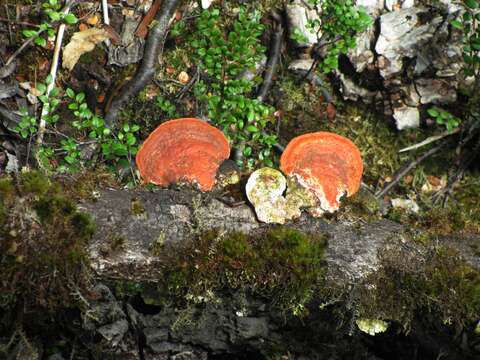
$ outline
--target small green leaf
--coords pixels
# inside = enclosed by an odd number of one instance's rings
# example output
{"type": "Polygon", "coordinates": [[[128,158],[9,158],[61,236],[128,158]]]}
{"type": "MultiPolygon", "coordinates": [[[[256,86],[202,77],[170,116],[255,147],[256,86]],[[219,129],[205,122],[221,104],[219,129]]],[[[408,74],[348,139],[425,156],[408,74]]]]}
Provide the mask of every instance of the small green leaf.
{"type": "Polygon", "coordinates": [[[75,93],[71,88],[67,88],[66,91],[66,93],[68,97],[73,99],[74,97],[75,99],[75,93]]]}
{"type": "Polygon", "coordinates": [[[256,126],[252,125],[250,125],[246,127],[246,129],[248,132],[255,133],[259,131],[259,130],[256,126]]]}
{"type": "Polygon", "coordinates": [[[22,33],[24,36],[28,38],[33,37],[37,35],[37,31],[31,30],[23,30],[22,33]]]}
{"type": "Polygon", "coordinates": [[[77,23],[78,21],[78,20],[74,14],[70,13],[64,16],[64,20],[67,24],[72,25],[77,23]]]}
{"type": "Polygon", "coordinates": [[[462,22],[461,22],[457,20],[454,20],[449,23],[453,26],[451,27],[453,27],[457,29],[463,29],[463,25],[462,22]]]}
{"type": "Polygon", "coordinates": [[[75,99],[78,103],[82,103],[85,99],[85,95],[82,91],[82,93],[77,94],[75,98],[75,99]]]}
{"type": "Polygon", "coordinates": [[[468,8],[472,9],[476,9],[478,7],[478,3],[477,0],[464,0],[464,1],[468,8]]]}
{"type": "Polygon", "coordinates": [[[34,41],[35,43],[36,44],[42,47],[46,46],[47,42],[46,39],[45,39],[41,37],[36,37],[34,41]]]}
{"type": "Polygon", "coordinates": [[[439,111],[434,108],[431,108],[427,110],[427,112],[431,117],[435,118],[439,116],[439,111]]]}

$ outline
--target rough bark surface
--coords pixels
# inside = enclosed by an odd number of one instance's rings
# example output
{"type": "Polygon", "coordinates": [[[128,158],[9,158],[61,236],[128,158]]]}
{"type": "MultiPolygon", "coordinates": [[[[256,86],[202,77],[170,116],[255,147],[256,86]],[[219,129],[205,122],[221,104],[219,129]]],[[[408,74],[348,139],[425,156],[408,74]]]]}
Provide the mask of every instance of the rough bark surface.
{"type": "MultiPolygon", "coordinates": [[[[381,357],[361,357],[360,352],[365,348],[365,335],[358,332],[353,338],[344,333],[339,334],[337,324],[324,312],[312,314],[307,325],[294,317],[287,319],[276,310],[270,307],[266,299],[253,298],[244,292],[228,293],[216,302],[206,302],[178,312],[173,304],[146,304],[145,299],[116,299],[108,286],[98,284],[96,290],[100,299],[92,304],[93,317],[86,319],[85,329],[96,331],[111,348],[112,355],[128,359],[207,359],[213,354],[237,354],[237,358],[249,351],[258,356],[259,352],[288,342],[289,351],[298,351],[311,359],[329,356],[340,356],[339,349],[353,349],[351,354],[344,353],[342,358],[356,358],[381,359],[381,357]],[[317,344],[311,350],[303,341],[317,344]]],[[[94,217],[98,230],[89,248],[92,265],[102,283],[108,284],[111,279],[130,280],[134,282],[154,281],[161,275],[162,257],[152,255],[151,248],[160,240],[167,246],[175,247],[199,231],[214,229],[246,232],[252,234],[267,226],[258,222],[252,209],[247,205],[229,207],[211,195],[191,191],[163,190],[152,192],[146,191],[104,190],[94,202],[85,202],[79,206],[94,217]],[[122,246],[112,252],[112,240],[122,238],[122,246]]],[[[300,220],[288,225],[305,232],[322,232],[330,235],[325,255],[328,268],[328,278],[339,285],[351,286],[363,280],[379,267],[379,253],[392,246],[401,244],[406,233],[403,226],[385,219],[374,223],[356,222],[330,223],[304,215],[300,220]]],[[[480,269],[480,259],[472,250],[471,244],[479,240],[477,236],[444,239],[452,246],[458,249],[472,266],[480,269]]],[[[464,358],[439,333],[431,338],[432,358],[441,350],[451,354],[451,359],[464,358]]],[[[403,251],[417,251],[410,244],[403,251]]]]}

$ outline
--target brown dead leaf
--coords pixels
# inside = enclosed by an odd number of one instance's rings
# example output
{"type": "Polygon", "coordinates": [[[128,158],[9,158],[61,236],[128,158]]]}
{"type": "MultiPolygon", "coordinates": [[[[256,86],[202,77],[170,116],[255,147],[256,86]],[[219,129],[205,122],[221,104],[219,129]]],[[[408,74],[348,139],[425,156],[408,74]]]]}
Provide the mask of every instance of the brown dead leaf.
{"type": "Polygon", "coordinates": [[[426,176],[426,181],[421,188],[421,192],[427,193],[436,192],[446,187],[447,185],[447,181],[446,177],[439,178],[434,176],[426,176]]]}
{"type": "Polygon", "coordinates": [[[441,184],[441,179],[431,175],[426,177],[429,183],[433,186],[440,186],[441,184]]]}
{"type": "Polygon", "coordinates": [[[66,68],[71,71],[72,70],[82,54],[89,52],[93,50],[97,44],[111,37],[110,33],[104,29],[98,28],[91,28],[84,31],[74,33],[69,43],[65,47],[63,52],[62,65],[65,69],[66,68]]]}

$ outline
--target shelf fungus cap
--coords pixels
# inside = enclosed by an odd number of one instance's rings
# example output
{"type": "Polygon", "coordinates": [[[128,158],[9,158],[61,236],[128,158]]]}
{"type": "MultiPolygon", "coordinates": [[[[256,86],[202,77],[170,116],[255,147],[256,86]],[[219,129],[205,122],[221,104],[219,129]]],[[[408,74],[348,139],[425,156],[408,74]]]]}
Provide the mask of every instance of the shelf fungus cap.
{"type": "Polygon", "coordinates": [[[283,224],[287,217],[285,209],[286,201],[283,194],[287,186],[287,182],[285,176],[279,171],[272,168],[264,167],[253,172],[248,179],[246,186],[246,193],[249,201],[254,207],[259,221],[267,223],[278,223],[283,224]]]}
{"type": "Polygon", "coordinates": [[[163,187],[173,183],[182,182],[197,184],[202,191],[210,191],[214,186],[216,173],[221,163],[230,156],[230,147],[227,139],[221,131],[201,120],[193,118],[183,118],[164,122],[151,133],[140,148],[136,156],[136,164],[143,180],[163,187]]]}
{"type": "Polygon", "coordinates": [[[294,178],[303,187],[314,193],[319,202],[320,208],[314,209],[313,215],[319,215],[324,211],[333,212],[339,209],[339,199],[344,195],[350,196],[357,192],[360,186],[363,169],[363,165],[360,152],[353,142],[346,138],[337,134],[326,132],[316,132],[302,135],[295,138],[289,143],[282,155],[280,161],[282,171],[287,175],[294,178]]]}

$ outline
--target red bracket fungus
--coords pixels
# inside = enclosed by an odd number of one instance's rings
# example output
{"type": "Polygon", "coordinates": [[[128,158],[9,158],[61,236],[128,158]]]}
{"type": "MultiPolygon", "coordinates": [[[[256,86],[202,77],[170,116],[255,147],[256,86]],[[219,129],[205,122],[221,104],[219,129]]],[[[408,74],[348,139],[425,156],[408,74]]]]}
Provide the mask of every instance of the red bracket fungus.
{"type": "Polygon", "coordinates": [[[313,215],[319,214],[324,211],[333,212],[339,208],[339,200],[344,194],[350,196],[357,192],[360,186],[363,169],[363,165],[360,152],[353,142],[342,136],[327,132],[316,132],[302,135],[295,138],[289,143],[281,157],[281,170],[315,195],[319,202],[321,209],[313,209],[313,215]]]}
{"type": "Polygon", "coordinates": [[[214,186],[216,173],[221,163],[230,156],[230,147],[227,139],[221,131],[201,120],[193,118],[182,118],[168,121],[157,127],[147,138],[136,155],[136,163],[141,176],[144,181],[163,186],[179,182],[196,183],[202,191],[210,191],[214,186]]]}

